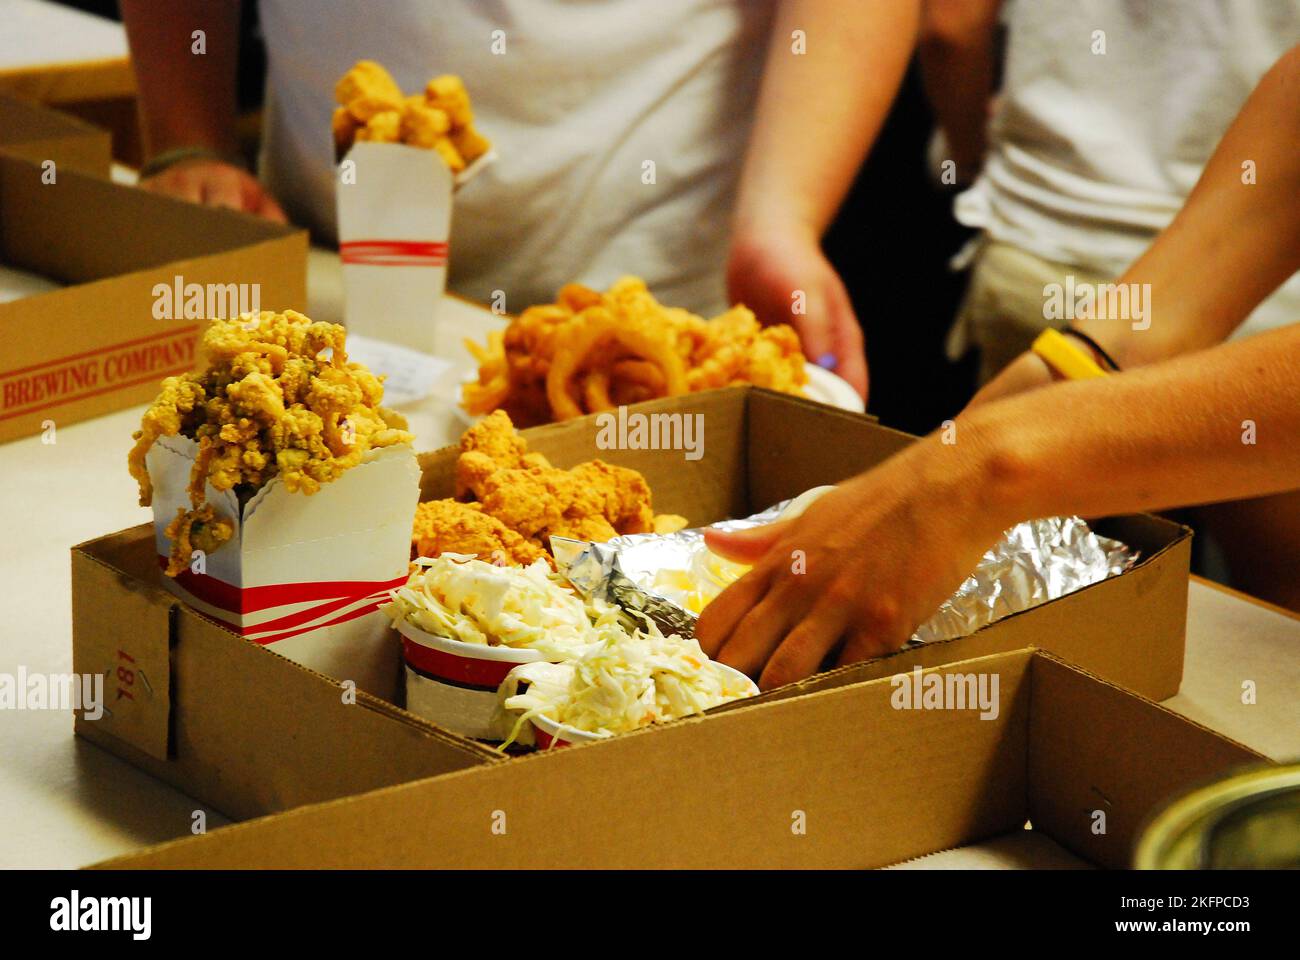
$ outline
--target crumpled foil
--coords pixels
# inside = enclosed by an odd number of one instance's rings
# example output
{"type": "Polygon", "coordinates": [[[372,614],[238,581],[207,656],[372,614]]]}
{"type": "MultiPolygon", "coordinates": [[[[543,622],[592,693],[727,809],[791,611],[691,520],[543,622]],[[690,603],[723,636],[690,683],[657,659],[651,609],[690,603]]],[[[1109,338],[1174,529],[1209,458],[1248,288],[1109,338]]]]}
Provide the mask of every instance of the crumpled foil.
{"type": "MultiPolygon", "coordinates": [[[[1119,541],[1097,535],[1080,517],[1056,517],[1023,522],[1009,529],[950,598],[912,636],[910,643],[932,642],[966,636],[995,621],[1061,597],[1125,571],[1137,561],[1137,552],[1119,541]]],[[[555,537],[550,540],[558,569],[583,594],[646,616],[664,632],[693,635],[697,615],[653,588],[662,571],[692,571],[708,553],[702,527],[665,534],[625,535],[600,544],[555,537]]],[[[789,501],[784,501],[752,516],[715,523],[713,528],[730,530],[756,526],[775,521],[789,501]]]]}

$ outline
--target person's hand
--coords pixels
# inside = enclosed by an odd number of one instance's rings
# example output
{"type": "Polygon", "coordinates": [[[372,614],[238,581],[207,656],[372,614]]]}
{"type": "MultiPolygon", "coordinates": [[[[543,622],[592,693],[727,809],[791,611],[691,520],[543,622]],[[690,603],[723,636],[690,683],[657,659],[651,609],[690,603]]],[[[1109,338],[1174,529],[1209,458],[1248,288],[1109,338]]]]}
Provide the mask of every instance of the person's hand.
{"type": "Polygon", "coordinates": [[[746,304],[763,324],[788,323],[797,330],[808,360],[826,367],[847,381],[865,400],[869,383],[862,333],[844,285],[824,255],[814,234],[797,231],[753,230],[741,228],[733,242],[726,276],[731,302],[746,304]]]}
{"type": "Polygon", "coordinates": [[[706,540],[713,552],[754,567],[704,608],[695,632],[705,654],[758,678],[763,690],[815,674],[832,653],[842,665],[898,650],[959,586],[1008,524],[985,498],[989,488],[980,481],[976,439],[945,446],[933,435],[816,500],[799,518],[737,532],[707,531],[706,540]]]}
{"type": "Polygon", "coordinates": [[[276,201],[251,174],[235,165],[207,159],[195,159],[179,162],[140,182],[140,186],[145,189],[204,205],[229,208],[253,214],[278,223],[287,223],[287,218],[276,201]]]}
{"type": "Polygon", "coordinates": [[[1019,356],[979,390],[968,404],[968,409],[1016,394],[1039,388],[1054,382],[1055,378],[1050,368],[1043,359],[1031,351],[1027,351],[1019,356]]]}

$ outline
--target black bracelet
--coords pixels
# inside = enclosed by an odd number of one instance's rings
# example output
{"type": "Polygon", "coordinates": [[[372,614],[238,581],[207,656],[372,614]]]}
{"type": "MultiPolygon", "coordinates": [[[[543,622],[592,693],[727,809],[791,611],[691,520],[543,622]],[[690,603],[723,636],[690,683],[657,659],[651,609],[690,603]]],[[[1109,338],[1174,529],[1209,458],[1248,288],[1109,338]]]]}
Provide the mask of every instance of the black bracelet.
{"type": "Polygon", "coordinates": [[[227,154],[200,146],[184,146],[165,151],[154,156],[143,164],[139,171],[139,176],[142,180],[160,173],[172,166],[189,160],[200,159],[214,161],[231,165],[247,170],[247,165],[243,157],[237,154],[227,154]]]}
{"type": "Polygon", "coordinates": [[[1118,364],[1104,348],[1093,338],[1079,330],[1069,327],[1064,327],[1061,332],[1066,335],[1073,337],[1090,347],[1112,372],[1121,372],[1118,364]]]}

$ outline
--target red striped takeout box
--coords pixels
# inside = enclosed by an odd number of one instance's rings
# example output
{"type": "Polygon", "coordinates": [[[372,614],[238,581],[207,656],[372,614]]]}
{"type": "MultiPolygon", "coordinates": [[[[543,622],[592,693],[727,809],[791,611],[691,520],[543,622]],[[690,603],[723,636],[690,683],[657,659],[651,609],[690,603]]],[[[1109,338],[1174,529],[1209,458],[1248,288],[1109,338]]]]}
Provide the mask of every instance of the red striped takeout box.
{"type": "Polygon", "coordinates": [[[344,284],[346,324],[351,331],[432,354],[439,352],[436,312],[444,294],[449,260],[453,195],[496,158],[491,149],[455,176],[437,151],[395,143],[357,142],[340,162],[336,178],[338,234],[344,284]]]}
{"type": "MultiPolygon", "coordinates": [[[[399,651],[379,606],[388,600],[390,590],[405,582],[409,559],[411,519],[419,496],[419,467],[409,444],[378,450],[312,495],[290,491],[275,477],[242,505],[233,492],[207,487],[207,501],[236,527],[232,539],[207,555],[193,554],[189,568],[176,577],[161,577],[168,589],[202,613],[231,627],[244,638],[267,647],[289,659],[375,694],[390,690],[399,665],[399,651]]],[[[160,565],[165,565],[170,546],[164,528],[191,502],[187,488],[197,444],[186,437],[163,437],[151,448],[146,461],[153,487],[154,534],[160,565]]]]}

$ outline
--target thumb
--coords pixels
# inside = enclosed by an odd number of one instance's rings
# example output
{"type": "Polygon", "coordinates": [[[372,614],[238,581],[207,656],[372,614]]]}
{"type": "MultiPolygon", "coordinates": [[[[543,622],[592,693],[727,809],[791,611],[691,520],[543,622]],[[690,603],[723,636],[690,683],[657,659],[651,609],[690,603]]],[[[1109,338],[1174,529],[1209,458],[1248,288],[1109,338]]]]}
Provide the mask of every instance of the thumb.
{"type": "Polygon", "coordinates": [[[729,531],[712,528],[705,530],[705,544],[712,552],[728,560],[751,565],[755,563],[773,547],[785,532],[791,521],[778,521],[773,523],[746,529],[729,531]]]}

